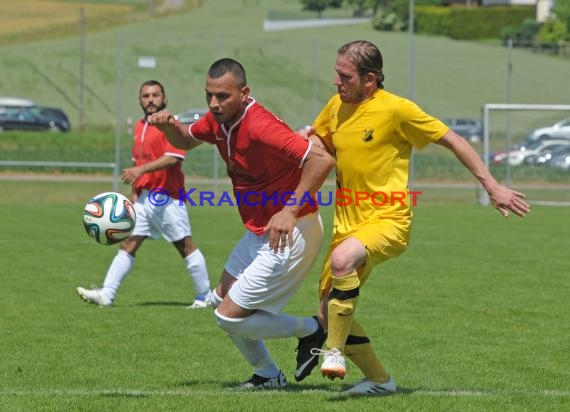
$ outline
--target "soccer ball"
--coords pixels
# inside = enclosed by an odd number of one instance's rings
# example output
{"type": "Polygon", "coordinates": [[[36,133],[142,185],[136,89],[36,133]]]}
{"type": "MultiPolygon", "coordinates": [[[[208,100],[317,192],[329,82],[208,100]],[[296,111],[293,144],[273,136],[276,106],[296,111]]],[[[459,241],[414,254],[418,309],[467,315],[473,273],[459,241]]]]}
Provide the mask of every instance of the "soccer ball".
{"type": "Polygon", "coordinates": [[[133,205],[128,198],[119,193],[113,192],[106,192],[97,195],[90,199],[84,207],[83,218],[84,227],[88,235],[101,245],[111,245],[120,242],[128,237],[134,229],[136,221],[136,214],[133,205]]]}

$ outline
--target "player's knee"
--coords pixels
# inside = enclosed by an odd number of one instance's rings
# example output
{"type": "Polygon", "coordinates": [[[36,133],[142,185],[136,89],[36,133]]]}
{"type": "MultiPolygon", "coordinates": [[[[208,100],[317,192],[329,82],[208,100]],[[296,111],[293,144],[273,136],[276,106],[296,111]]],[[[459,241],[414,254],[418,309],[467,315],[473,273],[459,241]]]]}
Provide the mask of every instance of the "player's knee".
{"type": "Polygon", "coordinates": [[[333,253],[330,258],[332,274],[334,275],[340,273],[342,274],[349,273],[355,270],[355,264],[354,260],[347,254],[338,252],[340,253],[333,253]]]}
{"type": "Polygon", "coordinates": [[[230,318],[220,314],[219,310],[217,308],[214,312],[216,317],[218,326],[225,332],[232,335],[236,335],[241,336],[241,325],[245,318],[230,318]]]}

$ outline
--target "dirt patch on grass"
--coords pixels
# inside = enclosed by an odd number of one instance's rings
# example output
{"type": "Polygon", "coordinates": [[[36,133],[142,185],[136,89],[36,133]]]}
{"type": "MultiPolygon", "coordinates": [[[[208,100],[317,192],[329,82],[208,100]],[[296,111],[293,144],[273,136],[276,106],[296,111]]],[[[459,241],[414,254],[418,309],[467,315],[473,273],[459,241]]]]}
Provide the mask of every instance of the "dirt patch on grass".
{"type": "Polygon", "coordinates": [[[85,21],[85,29],[88,33],[123,25],[133,21],[159,17],[170,13],[184,11],[202,6],[202,0],[155,0],[154,6],[149,7],[148,3],[143,5],[107,3],[103,4],[85,3],[81,1],[41,0],[19,0],[17,1],[10,1],[2,5],[2,13],[0,13],[0,45],[10,45],[38,40],[54,39],[69,36],[78,36],[81,9],[83,9],[85,21]]]}

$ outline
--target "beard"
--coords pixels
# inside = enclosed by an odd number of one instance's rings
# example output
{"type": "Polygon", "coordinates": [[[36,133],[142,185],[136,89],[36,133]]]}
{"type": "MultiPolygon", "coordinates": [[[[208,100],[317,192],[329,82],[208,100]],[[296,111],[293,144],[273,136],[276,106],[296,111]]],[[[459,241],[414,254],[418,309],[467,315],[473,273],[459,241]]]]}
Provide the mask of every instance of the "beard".
{"type": "Polygon", "coordinates": [[[148,117],[150,115],[165,109],[166,107],[166,103],[163,102],[160,106],[156,107],[157,106],[151,106],[143,107],[143,110],[145,114],[145,117],[148,117]],[[150,111],[149,109],[150,107],[150,111]]]}

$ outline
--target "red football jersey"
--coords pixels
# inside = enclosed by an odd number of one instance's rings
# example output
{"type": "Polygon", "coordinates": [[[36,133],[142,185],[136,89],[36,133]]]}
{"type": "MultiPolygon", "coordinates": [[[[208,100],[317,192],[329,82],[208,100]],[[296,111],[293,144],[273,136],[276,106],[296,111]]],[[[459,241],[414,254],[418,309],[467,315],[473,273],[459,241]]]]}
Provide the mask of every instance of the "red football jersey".
{"type": "MultiPolygon", "coordinates": [[[[132,151],[132,159],[135,165],[138,166],[148,163],[165,155],[176,157],[181,159],[185,159],[186,151],[174,148],[168,141],[164,133],[154,126],[141,119],[135,126],[133,150],[132,151]]],[[[133,184],[138,195],[143,189],[150,190],[157,188],[162,188],[168,191],[171,198],[180,199],[180,189],[184,190],[184,175],[181,167],[181,163],[178,163],[171,167],[164,169],[142,174],[133,184]]]]}
{"type": "Polygon", "coordinates": [[[260,235],[272,216],[283,208],[287,202],[302,202],[303,206],[298,215],[299,217],[315,212],[318,208],[315,200],[309,201],[304,197],[300,199],[289,199],[298,185],[302,171],[302,164],[309,151],[309,143],[293,131],[278,117],[264,108],[252,98],[241,118],[228,129],[215,121],[211,112],[188,127],[193,138],[216,145],[221,156],[226,163],[228,175],[232,181],[235,198],[242,220],[247,229],[260,235]]]}

